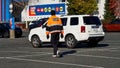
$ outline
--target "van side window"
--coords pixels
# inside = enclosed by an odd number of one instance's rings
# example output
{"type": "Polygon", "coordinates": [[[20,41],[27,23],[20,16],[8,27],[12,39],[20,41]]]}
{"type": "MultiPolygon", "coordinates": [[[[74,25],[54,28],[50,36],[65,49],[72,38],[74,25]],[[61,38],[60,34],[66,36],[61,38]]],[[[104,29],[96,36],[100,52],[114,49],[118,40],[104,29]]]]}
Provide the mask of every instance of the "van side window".
{"type": "Polygon", "coordinates": [[[67,22],[67,18],[61,18],[61,19],[63,26],[66,26],[67,22]]]}
{"type": "Polygon", "coordinates": [[[70,21],[70,25],[78,25],[78,17],[72,17],[70,21]]]}

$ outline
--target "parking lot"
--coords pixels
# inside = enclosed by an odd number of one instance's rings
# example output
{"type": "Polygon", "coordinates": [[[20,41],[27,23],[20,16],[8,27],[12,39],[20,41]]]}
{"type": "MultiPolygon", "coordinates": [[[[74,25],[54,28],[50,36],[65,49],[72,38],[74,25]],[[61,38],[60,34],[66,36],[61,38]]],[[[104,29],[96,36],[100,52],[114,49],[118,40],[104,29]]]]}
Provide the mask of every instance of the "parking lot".
{"type": "Polygon", "coordinates": [[[24,31],[24,33],[22,37],[20,38],[11,39],[7,38],[0,38],[0,68],[120,68],[120,33],[116,32],[112,32],[106,33],[105,39],[98,44],[97,47],[88,47],[87,45],[83,44],[78,44],[80,45],[73,49],[69,49],[67,48],[63,45],[59,46],[59,48],[62,53],[62,57],[60,58],[53,58],[52,55],[53,51],[52,46],[48,45],[45,45],[40,48],[33,48],[29,41],[28,42],[27,34],[28,36],[28,32],[24,31]]]}

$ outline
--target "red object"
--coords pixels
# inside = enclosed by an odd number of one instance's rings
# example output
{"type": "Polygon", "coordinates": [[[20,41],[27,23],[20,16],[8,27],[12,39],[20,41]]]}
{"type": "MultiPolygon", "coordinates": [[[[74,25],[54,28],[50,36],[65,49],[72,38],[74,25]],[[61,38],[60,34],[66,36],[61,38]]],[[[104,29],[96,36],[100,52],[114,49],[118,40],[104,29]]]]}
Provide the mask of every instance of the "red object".
{"type": "Polygon", "coordinates": [[[81,26],[81,32],[83,32],[84,34],[85,30],[85,26],[81,26]]]}
{"type": "Polygon", "coordinates": [[[112,32],[116,31],[120,31],[120,23],[118,24],[103,24],[103,29],[106,31],[111,32],[114,31],[112,32]]]}
{"type": "Polygon", "coordinates": [[[113,31],[119,31],[120,33],[120,19],[115,19],[117,20],[113,20],[111,23],[105,24],[103,24],[103,29],[106,31],[110,31],[108,32],[113,31]]]}

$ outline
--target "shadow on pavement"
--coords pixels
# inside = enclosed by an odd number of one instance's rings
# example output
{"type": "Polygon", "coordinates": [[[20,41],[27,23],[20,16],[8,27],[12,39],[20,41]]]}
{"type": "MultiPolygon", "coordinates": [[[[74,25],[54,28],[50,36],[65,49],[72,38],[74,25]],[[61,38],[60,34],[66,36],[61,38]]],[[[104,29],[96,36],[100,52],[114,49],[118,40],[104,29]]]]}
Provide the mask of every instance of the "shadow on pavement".
{"type": "Polygon", "coordinates": [[[86,44],[79,44],[74,48],[89,48],[102,47],[106,47],[110,45],[108,44],[99,44],[95,46],[90,46],[86,44]]]}
{"type": "Polygon", "coordinates": [[[65,51],[60,53],[60,57],[63,57],[65,55],[76,53],[76,50],[68,50],[70,51],[65,51]]]}

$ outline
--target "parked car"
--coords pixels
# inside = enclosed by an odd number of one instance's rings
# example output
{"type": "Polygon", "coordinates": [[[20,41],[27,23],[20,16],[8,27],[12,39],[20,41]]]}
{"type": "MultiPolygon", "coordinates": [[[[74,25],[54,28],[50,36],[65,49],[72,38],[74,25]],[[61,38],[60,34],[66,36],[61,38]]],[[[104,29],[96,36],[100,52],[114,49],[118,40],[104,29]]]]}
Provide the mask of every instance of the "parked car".
{"type": "Polygon", "coordinates": [[[117,19],[115,20],[110,23],[104,24],[103,27],[104,31],[111,32],[118,32],[119,31],[120,33],[120,19],[117,19]]]}
{"type": "Polygon", "coordinates": [[[44,22],[48,20],[48,18],[41,18],[43,19],[38,19],[40,20],[30,22],[29,26],[29,30],[34,29],[32,28],[40,27],[44,22]]]}
{"type": "MultiPolygon", "coordinates": [[[[10,24],[8,23],[0,23],[0,37],[6,38],[10,37],[10,24]]],[[[15,37],[21,37],[22,35],[22,29],[20,28],[15,26],[15,37]]]]}
{"type": "MultiPolygon", "coordinates": [[[[69,16],[65,16],[61,17],[62,23],[63,23],[64,33],[64,38],[60,38],[60,42],[65,42],[67,47],[70,48],[74,48],[77,44],[77,43],[81,42],[79,43],[85,42],[90,46],[95,46],[99,43],[98,42],[103,40],[104,38],[105,32],[104,34],[101,22],[97,16],[83,15],[73,15],[69,16]]],[[[45,22],[44,23],[41,27],[40,27],[32,29],[31,30],[28,37],[29,41],[32,43],[33,47],[37,48],[38,47],[43,46],[41,45],[45,42],[50,42],[50,39],[47,39],[46,36],[46,25],[47,21],[45,22]]]]}

